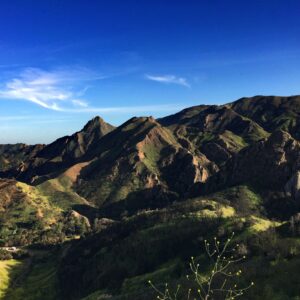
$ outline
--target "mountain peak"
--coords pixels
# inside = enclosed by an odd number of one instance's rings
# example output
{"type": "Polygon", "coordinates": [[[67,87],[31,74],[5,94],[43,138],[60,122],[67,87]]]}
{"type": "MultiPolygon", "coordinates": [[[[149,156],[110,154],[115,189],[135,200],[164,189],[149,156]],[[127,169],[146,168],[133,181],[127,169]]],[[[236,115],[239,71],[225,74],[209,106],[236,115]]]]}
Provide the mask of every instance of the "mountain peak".
{"type": "Polygon", "coordinates": [[[106,126],[108,125],[112,127],[112,126],[105,122],[100,116],[97,116],[95,117],[89,121],[87,122],[82,131],[91,131],[89,130],[97,128],[99,127],[106,126]]]}

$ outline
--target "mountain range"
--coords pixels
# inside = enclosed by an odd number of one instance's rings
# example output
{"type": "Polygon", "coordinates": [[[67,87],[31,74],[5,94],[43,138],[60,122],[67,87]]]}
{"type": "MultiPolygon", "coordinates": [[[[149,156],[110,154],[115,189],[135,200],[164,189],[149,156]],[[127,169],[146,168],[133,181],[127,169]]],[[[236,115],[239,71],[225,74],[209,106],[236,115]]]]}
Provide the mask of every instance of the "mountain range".
{"type": "Polygon", "coordinates": [[[200,241],[217,236],[224,240],[233,230],[237,233],[236,240],[242,245],[249,258],[242,266],[248,270],[245,280],[254,277],[258,284],[249,292],[249,299],[297,299],[300,294],[299,284],[300,250],[299,238],[300,230],[300,96],[283,97],[275,96],[254,96],[223,105],[201,105],[188,108],[173,115],[158,119],[151,117],[134,117],[117,127],[112,126],[99,117],[90,120],[81,131],[61,138],[48,145],[0,145],[0,241],[3,246],[23,247],[30,249],[31,257],[23,260],[13,273],[11,283],[3,293],[3,299],[153,299],[153,291],[147,284],[148,279],[159,282],[169,281],[173,284],[183,283],[190,255],[202,257],[204,249],[200,241]],[[35,278],[40,278],[41,284],[35,293],[30,283],[35,278]],[[44,254],[35,255],[36,249],[43,249],[44,254]]]}

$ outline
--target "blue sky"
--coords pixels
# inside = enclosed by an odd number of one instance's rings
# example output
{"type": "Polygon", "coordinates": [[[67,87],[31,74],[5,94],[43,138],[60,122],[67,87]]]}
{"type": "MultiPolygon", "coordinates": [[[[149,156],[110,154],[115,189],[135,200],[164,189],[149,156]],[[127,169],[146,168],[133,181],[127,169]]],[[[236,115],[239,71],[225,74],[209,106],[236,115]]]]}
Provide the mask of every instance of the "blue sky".
{"type": "Polygon", "coordinates": [[[0,126],[1,132],[0,143],[48,143],[61,136],[79,130],[92,116],[99,115],[116,126],[133,116],[151,115],[158,117],[173,113],[185,107],[201,104],[222,104],[242,97],[260,94],[269,95],[300,95],[300,2],[296,0],[192,0],[147,0],[143,1],[91,0],[9,0],[0,2],[0,126]]]}

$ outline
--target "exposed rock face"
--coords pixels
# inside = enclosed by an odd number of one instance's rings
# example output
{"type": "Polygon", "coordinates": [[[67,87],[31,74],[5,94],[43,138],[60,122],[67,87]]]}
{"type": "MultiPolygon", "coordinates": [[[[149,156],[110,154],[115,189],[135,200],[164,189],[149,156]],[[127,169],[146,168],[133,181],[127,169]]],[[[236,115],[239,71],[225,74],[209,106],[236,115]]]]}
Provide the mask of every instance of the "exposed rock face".
{"type": "Polygon", "coordinates": [[[222,146],[215,142],[208,142],[210,143],[206,143],[202,148],[202,151],[206,156],[209,160],[216,162],[217,165],[220,165],[225,162],[231,157],[231,153],[225,148],[222,147],[222,146]]]}
{"type": "Polygon", "coordinates": [[[174,133],[178,140],[188,141],[192,144],[191,149],[195,148],[199,151],[203,152],[208,158],[219,166],[223,164],[235,153],[239,151],[250,143],[266,138],[268,134],[263,128],[254,121],[241,115],[235,111],[229,105],[215,106],[200,106],[184,110],[172,116],[160,119],[159,122],[165,126],[168,126],[174,133]]]}
{"type": "Polygon", "coordinates": [[[181,195],[185,195],[193,184],[198,182],[205,183],[208,177],[216,171],[215,167],[204,155],[200,156],[195,156],[190,152],[185,149],[181,149],[174,154],[170,160],[164,160],[163,163],[164,166],[162,170],[163,176],[169,187],[173,190],[177,192],[181,195]]]}
{"type": "Polygon", "coordinates": [[[286,193],[290,194],[298,203],[300,200],[300,171],[297,171],[290,179],[286,184],[284,188],[286,193]]]}
{"type": "Polygon", "coordinates": [[[70,221],[75,220],[80,223],[85,225],[87,228],[91,228],[91,225],[88,218],[84,216],[73,210],[71,210],[66,216],[66,221],[70,221]]]}
{"type": "MultiPolygon", "coordinates": [[[[163,118],[158,121],[165,126],[173,126],[182,125],[194,128],[198,128],[198,132],[208,132],[221,134],[223,132],[227,130],[232,132],[237,135],[246,137],[250,138],[249,134],[256,135],[261,135],[264,131],[262,127],[252,120],[244,117],[236,112],[228,106],[214,106],[216,105],[202,108],[195,114],[190,114],[188,117],[184,116],[181,117],[179,123],[177,123],[178,117],[174,117],[174,123],[172,123],[172,118],[170,117],[163,118]]],[[[186,111],[182,111],[181,114],[185,115],[186,111]]]]}
{"type": "Polygon", "coordinates": [[[94,221],[94,228],[96,231],[100,231],[104,230],[113,225],[116,223],[114,220],[106,218],[99,218],[101,219],[96,218],[94,221]]]}
{"type": "Polygon", "coordinates": [[[258,142],[242,150],[237,154],[231,158],[215,177],[211,179],[210,184],[221,187],[247,183],[256,186],[273,190],[283,190],[284,185],[289,181],[293,174],[299,170],[300,152],[300,146],[299,142],[292,138],[289,133],[282,131],[277,131],[272,134],[268,140],[258,142]]]}
{"type": "Polygon", "coordinates": [[[242,98],[228,105],[238,113],[255,121],[266,130],[270,132],[273,132],[279,129],[285,130],[298,140],[300,136],[299,130],[300,122],[299,118],[300,116],[300,96],[283,97],[275,96],[255,96],[257,97],[246,98],[242,98]]]}

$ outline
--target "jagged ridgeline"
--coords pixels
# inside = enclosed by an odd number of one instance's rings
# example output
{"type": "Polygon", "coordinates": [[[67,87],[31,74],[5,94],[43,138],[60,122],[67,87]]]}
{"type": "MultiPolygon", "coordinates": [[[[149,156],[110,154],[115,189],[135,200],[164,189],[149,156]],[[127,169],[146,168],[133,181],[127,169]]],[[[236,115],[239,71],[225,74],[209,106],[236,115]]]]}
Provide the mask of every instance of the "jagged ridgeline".
{"type": "Polygon", "coordinates": [[[98,117],[89,121],[83,129],[70,136],[63,137],[48,145],[0,145],[0,241],[3,246],[28,248],[30,257],[0,262],[6,284],[0,284],[0,295],[6,299],[153,299],[155,295],[147,283],[149,279],[160,284],[168,281],[171,285],[186,284],[185,276],[188,271],[187,263],[190,256],[196,256],[203,267],[203,275],[210,265],[204,258],[203,240],[217,236],[221,240],[226,239],[232,231],[236,232],[235,239],[241,246],[240,251],[248,257],[241,267],[248,270],[244,280],[256,280],[256,285],[249,292],[249,299],[296,299],[300,294],[299,284],[300,250],[300,191],[300,96],[286,97],[257,97],[243,98],[225,105],[201,105],[185,109],[173,115],[158,119],[151,117],[135,117],[116,128],[98,117]],[[32,283],[38,277],[42,283],[38,287],[32,283]]]}

